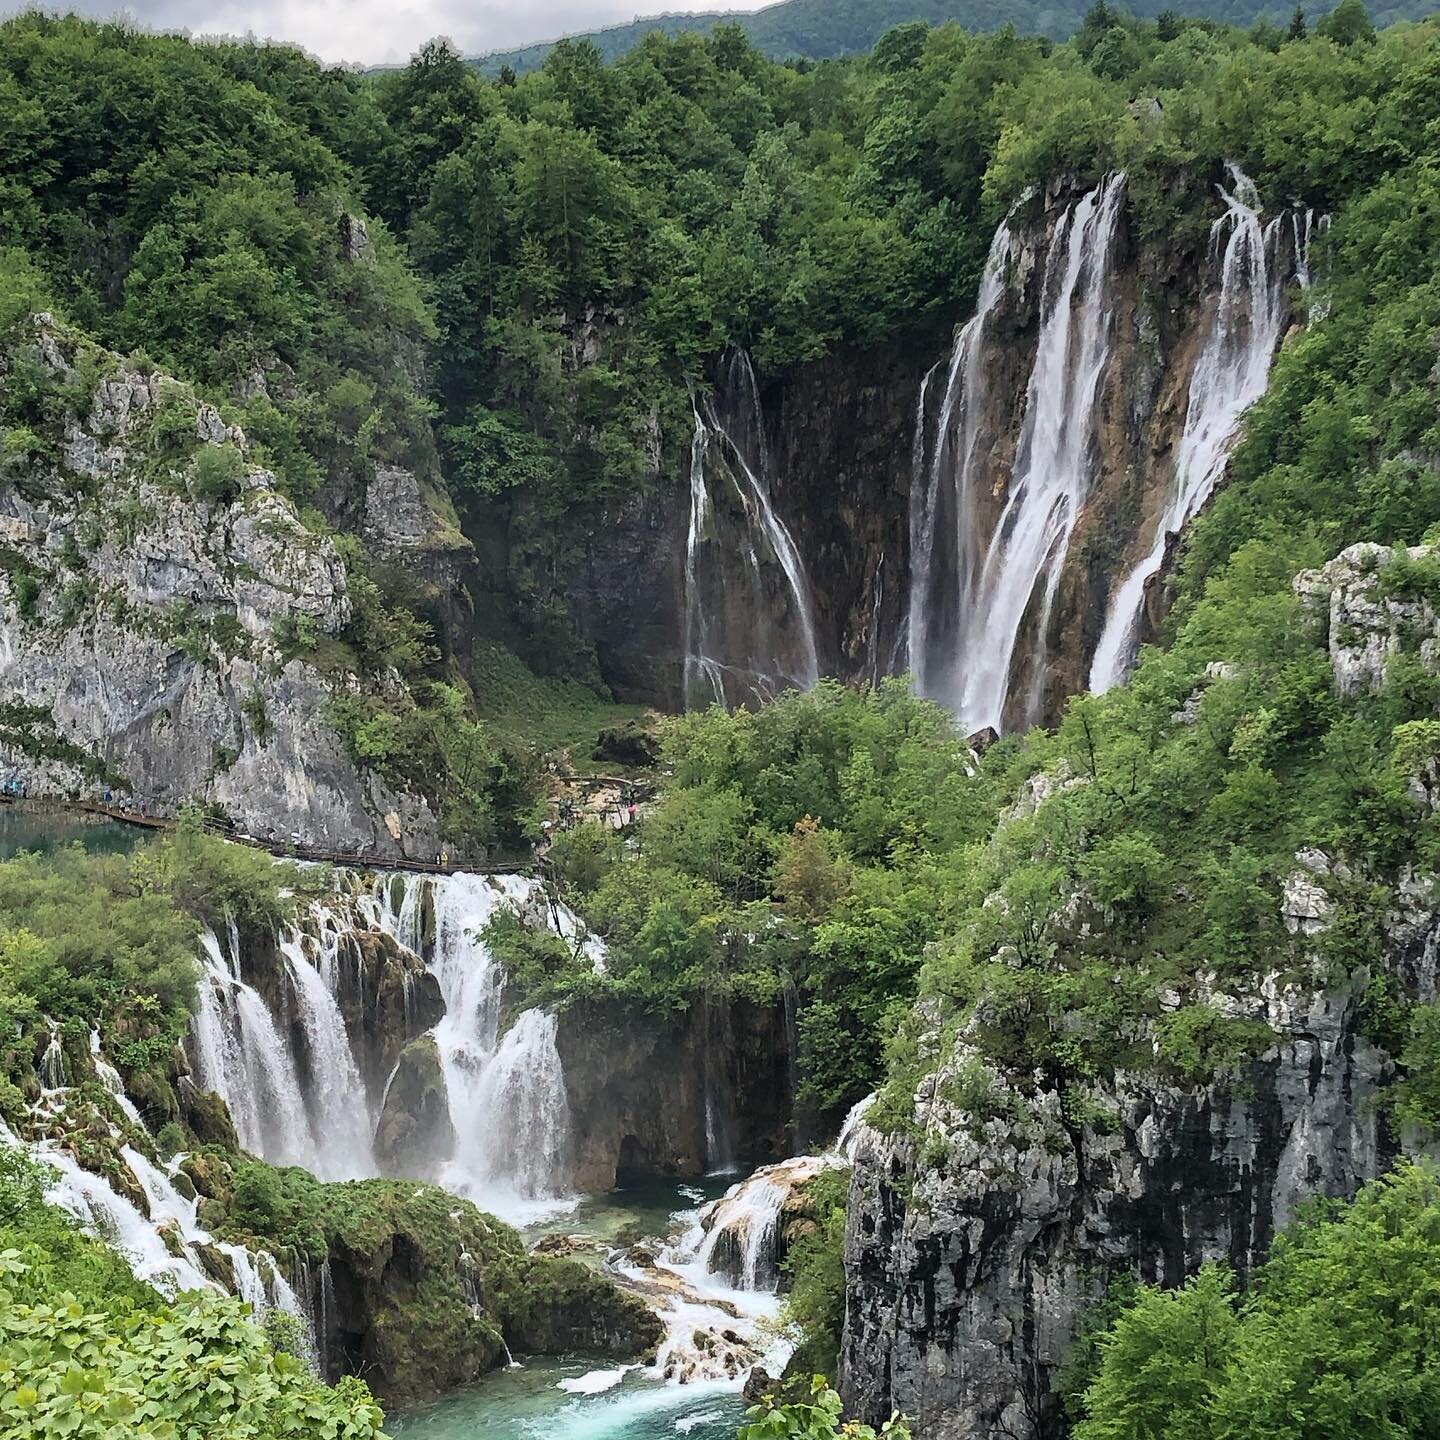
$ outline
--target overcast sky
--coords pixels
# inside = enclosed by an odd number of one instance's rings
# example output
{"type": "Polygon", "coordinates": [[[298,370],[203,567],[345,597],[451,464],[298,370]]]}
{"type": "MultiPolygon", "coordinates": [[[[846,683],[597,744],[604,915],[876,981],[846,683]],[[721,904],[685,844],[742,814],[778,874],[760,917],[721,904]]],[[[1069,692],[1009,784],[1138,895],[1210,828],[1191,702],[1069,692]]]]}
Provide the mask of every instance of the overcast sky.
{"type": "MultiPolygon", "coordinates": [[[[771,0],[591,0],[373,0],[128,0],[63,0],[43,8],[65,8],[107,18],[122,12],[151,28],[185,30],[197,36],[219,34],[254,35],[296,43],[327,61],[372,64],[403,61],[427,38],[446,34],[468,55],[509,48],[665,12],[711,10],[755,10],[771,0]]],[[[25,7],[10,0],[0,0],[0,15],[25,7]]]]}

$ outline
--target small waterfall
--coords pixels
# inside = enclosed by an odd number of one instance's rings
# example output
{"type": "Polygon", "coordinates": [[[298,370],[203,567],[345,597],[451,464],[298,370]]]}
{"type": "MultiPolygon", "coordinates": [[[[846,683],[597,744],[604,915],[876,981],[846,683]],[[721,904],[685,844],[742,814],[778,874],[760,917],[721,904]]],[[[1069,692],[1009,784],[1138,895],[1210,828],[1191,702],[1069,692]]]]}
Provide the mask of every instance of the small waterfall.
{"type": "Polygon", "coordinates": [[[775,512],[769,495],[772,477],[756,378],[747,352],[733,348],[725,353],[713,399],[694,401],[695,426],[690,459],[691,505],[685,557],[685,697],[688,707],[716,703],[729,706],[766,700],[789,688],[809,689],[819,677],[818,650],[809,579],[790,532],[775,512]]]}
{"type": "Polygon", "coordinates": [[[321,1179],[354,1179],[377,1174],[372,1144],[374,1120],[369,1111],[364,1083],[357,1067],[334,990],[338,982],[337,950],[342,937],[330,927],[320,929],[331,943],[323,947],[319,967],[309,961],[301,934],[293,929],[280,939],[280,949],[287,965],[306,1042],[306,1065],[311,1083],[306,1087],[312,1131],[310,1167],[321,1179]]]}
{"type": "Polygon", "coordinates": [[[1230,163],[1231,190],[1219,187],[1226,209],[1210,230],[1210,265],[1219,269],[1219,289],[1205,342],[1191,378],[1186,417],[1169,498],[1157,520],[1151,547],[1116,589],[1090,668],[1089,689],[1100,694],[1124,680],[1135,660],[1147,585],[1162,567],[1168,542],[1206,503],[1222,475],[1244,413],[1263,393],[1288,310],[1285,277],[1286,262],[1302,289],[1310,284],[1308,253],[1314,221],[1312,211],[1291,210],[1262,224],[1260,199],[1251,180],[1230,163]]]}
{"type": "Polygon", "coordinates": [[[781,1215],[790,1191],[763,1170],[734,1187],[710,1210],[709,1227],[696,1259],[709,1271],[727,1271],[740,1290],[775,1290],[779,1281],[778,1258],[781,1215]]]}
{"type": "Polygon", "coordinates": [[[115,1099],[120,1109],[131,1122],[138,1125],[142,1123],[138,1110],[125,1092],[123,1081],[117,1070],[103,1057],[99,1030],[92,1028],[90,1036],[90,1050],[93,1066],[100,1083],[115,1099]]]}
{"type": "MultiPolygon", "coordinates": [[[[58,1171],[58,1178],[47,1194],[48,1200],[73,1214],[86,1228],[121,1253],[137,1277],[172,1295],[180,1291],[217,1288],[202,1269],[193,1248],[179,1232],[178,1254],[171,1251],[164,1236],[165,1221],[175,1222],[175,1209],[166,1198],[157,1205],[152,1199],[152,1219],[148,1219],[130,1200],[118,1192],[106,1179],[82,1168],[67,1151],[48,1143],[33,1147],[36,1158],[58,1171]]],[[[151,1198],[146,1176],[131,1166],[147,1199],[151,1198]]],[[[125,1150],[127,1161],[136,1152],[125,1150]]]]}
{"type": "Polygon", "coordinates": [[[52,1027],[47,1045],[41,1056],[38,1069],[41,1086],[44,1090],[52,1092],[65,1089],[67,1082],[62,1046],[58,1030],[52,1027]]]}
{"type": "Polygon", "coordinates": [[[853,1159],[860,1140],[866,1117],[878,1098],[877,1094],[873,1092],[853,1105],[843,1122],[834,1146],[828,1157],[842,1164],[849,1164],[853,1159]]]}
{"type": "Polygon", "coordinates": [[[717,1058],[725,1053],[726,1012],[707,997],[704,1007],[703,1096],[707,1174],[715,1175],[729,1173],[736,1169],[723,1076],[717,1058]],[[721,1028],[718,1046],[716,1032],[718,1024],[721,1028]]]}

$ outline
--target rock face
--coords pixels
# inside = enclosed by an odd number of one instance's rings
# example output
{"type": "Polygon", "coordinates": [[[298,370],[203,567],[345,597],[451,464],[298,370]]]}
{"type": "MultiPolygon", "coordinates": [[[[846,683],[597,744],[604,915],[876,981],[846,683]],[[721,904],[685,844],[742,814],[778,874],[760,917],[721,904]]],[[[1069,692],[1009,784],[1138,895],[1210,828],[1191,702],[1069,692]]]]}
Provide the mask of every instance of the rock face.
{"type": "Polygon", "coordinates": [[[790,1103],[789,1050],[781,1012],[739,1003],[726,1015],[699,1008],[683,1015],[637,1021],[634,1010],[613,1002],[581,1001],[560,1012],[557,1040],[572,1114],[573,1187],[582,1192],[602,1192],[647,1176],[690,1177],[727,1163],[764,1163],[786,1154],[790,1103]]]}
{"type": "Polygon", "coordinates": [[[1324,625],[1337,692],[1346,697],[1376,691],[1383,685],[1390,658],[1402,652],[1414,653],[1430,674],[1440,670],[1440,619],[1431,598],[1440,588],[1426,583],[1440,575],[1440,554],[1434,546],[1416,546],[1399,552],[1371,542],[1349,546],[1322,568],[1299,573],[1292,584],[1303,605],[1324,625]]]}
{"type": "MultiPolygon", "coordinates": [[[[345,567],[331,543],[305,529],[268,472],[245,464],[242,436],[168,377],[121,371],[99,381],[88,417],[70,423],[55,467],[7,462],[0,488],[0,542],[7,560],[0,578],[0,680],[11,708],[0,734],[0,761],[34,793],[95,796],[108,781],[122,799],[164,815],[191,801],[219,807],[242,829],[337,849],[434,854],[436,825],[423,799],[391,791],[374,776],[358,772],[328,718],[332,684],[306,656],[311,648],[342,633],[351,619],[345,567]],[[202,485],[198,468],[207,462],[220,481],[202,485]],[[162,441],[178,455],[172,462],[154,458],[162,441]]],[[[61,378],[73,375],[69,340],[43,315],[35,322],[34,353],[61,378]]]]}
{"type": "MultiPolygon", "coordinates": [[[[1362,971],[1335,989],[1310,991],[1271,976],[1252,992],[1209,996],[1226,1015],[1264,1020],[1279,1038],[1268,1051],[1210,1085],[1186,1088],[1152,1075],[1122,1073],[1083,1096],[1081,1112],[1098,1118],[1083,1127],[1066,1118],[1059,1093],[1042,1085],[1026,1096],[993,1078],[1007,1118],[961,1110],[945,1077],[974,1056],[963,1042],[916,1095],[916,1133],[904,1137],[865,1132],[854,1159],[845,1258],[849,1290],[842,1356],[842,1394],[859,1417],[877,1422],[898,1408],[910,1417],[921,1440],[1034,1440],[1064,1433],[1053,1384],[1082,1314],[1116,1272],[1175,1286],[1207,1260],[1227,1260],[1242,1276],[1264,1257],[1277,1230],[1313,1195],[1347,1196],[1392,1163],[1398,1147],[1376,1098],[1394,1074],[1393,1062],[1365,1034],[1361,1003],[1368,976],[1362,971]]],[[[1436,988],[1435,912],[1424,905],[1431,886],[1411,883],[1397,898],[1388,936],[1391,966],[1419,999],[1436,988]]],[[[1292,933],[1314,934],[1328,916],[1323,857],[1303,851],[1285,906],[1292,933]]]]}

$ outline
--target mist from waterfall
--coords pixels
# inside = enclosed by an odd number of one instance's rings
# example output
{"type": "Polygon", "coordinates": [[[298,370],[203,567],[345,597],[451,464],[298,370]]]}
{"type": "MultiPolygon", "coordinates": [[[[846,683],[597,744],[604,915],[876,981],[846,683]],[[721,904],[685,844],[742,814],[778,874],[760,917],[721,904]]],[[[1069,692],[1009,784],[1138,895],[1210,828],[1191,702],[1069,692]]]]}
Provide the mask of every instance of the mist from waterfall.
{"type": "Polygon", "coordinates": [[[770,493],[773,474],[755,374],[747,352],[733,347],[723,356],[713,395],[693,397],[695,424],[689,465],[691,498],[685,557],[685,633],[684,684],[687,709],[717,703],[728,707],[767,700],[790,688],[808,689],[818,681],[820,668],[810,583],[793,537],[773,507],[770,493]]]}
{"type": "MultiPolygon", "coordinates": [[[[1006,224],[995,235],[975,318],[957,334],[937,425],[933,460],[926,468],[922,422],[912,500],[911,666],[922,692],[950,707],[967,730],[1036,719],[1043,699],[1047,636],[1055,595],[1075,524],[1094,478],[1097,404],[1111,349],[1113,255],[1124,193],[1124,175],[1117,173],[1067,207],[1054,225],[1040,277],[1040,324],[1017,449],[998,518],[987,536],[978,518],[995,483],[976,448],[988,390],[987,322],[1003,295],[1011,241],[1006,224]]],[[[918,417],[923,423],[928,375],[918,417]]]]}
{"type": "Polygon", "coordinates": [[[1252,181],[1232,163],[1227,165],[1231,188],[1218,187],[1226,208],[1211,228],[1208,266],[1219,271],[1219,287],[1204,344],[1191,377],[1186,417],[1169,496],[1155,523],[1151,547],[1115,589],[1090,669],[1089,688],[1099,694],[1123,681],[1135,661],[1147,586],[1163,565],[1167,544],[1206,503],[1222,475],[1244,413],[1263,393],[1288,310],[1287,287],[1291,277],[1303,288],[1310,284],[1308,256],[1314,212],[1287,210],[1263,224],[1261,200],[1252,181]]]}

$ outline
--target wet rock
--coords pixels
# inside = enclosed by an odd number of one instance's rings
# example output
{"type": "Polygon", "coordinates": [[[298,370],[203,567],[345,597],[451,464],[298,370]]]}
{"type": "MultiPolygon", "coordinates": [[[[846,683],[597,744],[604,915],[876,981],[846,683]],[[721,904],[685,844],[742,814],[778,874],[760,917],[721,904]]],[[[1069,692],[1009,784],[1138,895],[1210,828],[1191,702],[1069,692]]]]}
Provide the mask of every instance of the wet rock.
{"type": "Polygon", "coordinates": [[[446,1083],[434,1037],[426,1034],[405,1046],[390,1082],[375,1133],[375,1154],[381,1165],[392,1174],[429,1175],[452,1151],[455,1137],[450,1118],[446,1083]]]}

